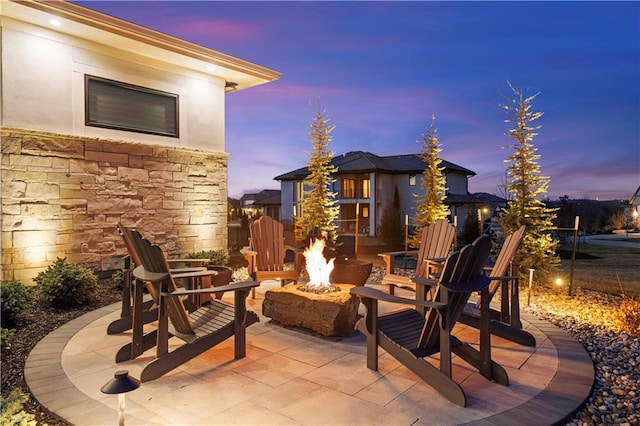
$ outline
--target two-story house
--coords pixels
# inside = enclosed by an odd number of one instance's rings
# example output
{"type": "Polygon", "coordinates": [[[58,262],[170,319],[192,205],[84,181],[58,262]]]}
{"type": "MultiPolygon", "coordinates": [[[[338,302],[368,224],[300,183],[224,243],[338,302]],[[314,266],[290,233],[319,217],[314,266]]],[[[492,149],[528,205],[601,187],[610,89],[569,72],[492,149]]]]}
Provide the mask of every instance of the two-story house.
{"type": "Polygon", "coordinates": [[[65,1],[4,1],[0,1],[0,122],[2,185],[2,280],[16,279],[25,283],[59,257],[98,270],[115,270],[126,251],[115,225],[118,221],[137,228],[172,255],[227,247],[227,154],[225,150],[225,99],[228,94],[277,80],[280,72],[65,1]]]}
{"type": "MultiPolygon", "coordinates": [[[[339,205],[339,234],[354,234],[358,223],[358,233],[362,235],[377,236],[384,209],[393,202],[395,188],[398,188],[401,216],[410,225],[414,215],[417,200],[425,194],[421,186],[422,173],[427,166],[418,154],[380,156],[367,152],[355,151],[336,156],[330,161],[337,169],[331,191],[336,192],[339,205]]],[[[479,201],[468,192],[468,177],[476,175],[473,171],[443,160],[444,172],[446,177],[447,195],[445,202],[451,209],[451,221],[461,224],[468,211],[475,215],[479,201]]],[[[275,177],[281,184],[281,221],[292,221],[295,216],[299,215],[303,191],[303,181],[310,171],[305,167],[275,177]]]]}

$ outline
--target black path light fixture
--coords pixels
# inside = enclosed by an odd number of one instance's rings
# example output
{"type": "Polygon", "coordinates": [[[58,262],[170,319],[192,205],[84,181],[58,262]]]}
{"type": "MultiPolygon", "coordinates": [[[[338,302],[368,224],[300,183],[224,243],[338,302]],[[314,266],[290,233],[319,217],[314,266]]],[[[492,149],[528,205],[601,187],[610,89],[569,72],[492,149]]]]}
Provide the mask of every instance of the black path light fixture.
{"type": "Polygon", "coordinates": [[[101,388],[101,391],[106,394],[118,394],[118,426],[124,426],[125,422],[124,420],[125,400],[125,393],[132,391],[140,387],[141,383],[138,379],[134,378],[129,375],[127,370],[120,370],[115,372],[114,378],[112,379],[101,388]]]}

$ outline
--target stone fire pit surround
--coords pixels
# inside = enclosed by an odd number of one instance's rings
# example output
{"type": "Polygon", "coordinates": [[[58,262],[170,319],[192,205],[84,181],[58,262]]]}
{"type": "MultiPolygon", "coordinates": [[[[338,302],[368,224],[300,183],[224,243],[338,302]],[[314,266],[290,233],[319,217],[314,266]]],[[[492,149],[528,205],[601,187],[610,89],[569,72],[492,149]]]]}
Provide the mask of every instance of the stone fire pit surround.
{"type": "Polygon", "coordinates": [[[360,300],[349,292],[354,285],[363,286],[371,273],[373,263],[344,258],[331,258],[327,259],[324,240],[313,240],[305,251],[304,256],[306,265],[305,269],[309,275],[309,282],[305,284],[297,284],[266,291],[262,307],[263,315],[285,326],[305,327],[325,336],[348,336],[353,332],[360,300]]]}
{"type": "Polygon", "coordinates": [[[340,291],[318,294],[300,290],[301,285],[295,284],[266,291],[262,307],[262,312],[264,316],[268,317],[284,326],[304,327],[324,336],[349,336],[354,329],[360,300],[355,296],[350,294],[350,289],[354,286],[349,284],[334,284],[340,291]]]}

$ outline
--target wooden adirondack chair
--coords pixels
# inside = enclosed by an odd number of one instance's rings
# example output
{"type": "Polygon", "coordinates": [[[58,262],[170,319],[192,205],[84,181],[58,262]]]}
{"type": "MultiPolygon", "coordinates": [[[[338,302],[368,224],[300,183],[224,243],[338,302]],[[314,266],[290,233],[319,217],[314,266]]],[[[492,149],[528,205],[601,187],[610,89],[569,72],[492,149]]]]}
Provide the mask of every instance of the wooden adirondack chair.
{"type": "MultiPolygon", "coordinates": [[[[531,334],[522,329],[522,323],[520,319],[519,290],[519,280],[517,268],[513,262],[515,255],[523,241],[526,230],[523,224],[519,229],[507,237],[504,242],[493,266],[486,269],[491,280],[489,288],[489,297],[491,301],[495,294],[500,290],[500,310],[490,308],[491,319],[490,324],[491,333],[520,344],[532,347],[536,345],[535,337],[531,334]]],[[[460,318],[460,322],[478,328],[480,319],[480,310],[479,302],[467,304],[460,318]]]]}
{"type": "MultiPolygon", "coordinates": [[[[131,240],[131,233],[139,233],[135,230],[132,230],[118,222],[117,228],[124,242],[129,254],[124,260],[123,277],[122,305],[120,318],[111,322],[107,328],[107,335],[118,334],[131,329],[133,318],[133,270],[135,266],[141,265],[139,254],[136,252],[131,240]]],[[[200,280],[202,287],[210,287],[208,277],[216,273],[212,271],[207,271],[207,267],[201,266],[209,259],[176,259],[167,261],[171,264],[187,262],[195,266],[191,267],[172,268],[175,277],[190,280],[193,288],[195,282],[192,280],[200,280]]],[[[158,295],[153,293],[154,289],[153,286],[147,286],[153,298],[143,303],[143,320],[144,324],[157,320],[158,316],[157,307],[158,295]]],[[[197,306],[191,304],[191,311],[197,306]]]]}
{"type": "Polygon", "coordinates": [[[251,289],[257,286],[257,281],[237,282],[215,288],[180,289],[176,286],[175,278],[160,247],[151,243],[136,233],[131,233],[132,242],[140,258],[141,264],[133,272],[135,278],[133,331],[131,343],[122,347],[116,354],[116,363],[136,358],[145,351],[156,345],[156,358],[145,366],[141,373],[140,380],[144,382],[154,380],[234,335],[234,355],[236,359],[243,358],[246,353],[246,327],[260,320],[254,312],[246,311],[246,299],[251,289]],[[154,287],[152,294],[158,297],[159,312],[157,329],[144,335],[142,317],[142,285],[154,287]],[[184,297],[234,291],[234,305],[217,299],[212,299],[192,313],[188,313],[183,302],[184,297]],[[169,352],[168,339],[174,335],[185,343],[169,352]]]}
{"type": "Polygon", "coordinates": [[[437,285],[435,300],[431,301],[404,298],[389,294],[370,287],[354,287],[350,292],[360,297],[367,310],[365,317],[355,325],[367,338],[367,367],[376,372],[378,368],[378,345],[448,399],[461,406],[466,406],[466,397],[461,386],[452,379],[452,352],[478,370],[484,377],[504,385],[509,383],[507,372],[491,359],[490,334],[488,326],[488,294],[489,278],[481,273],[492,246],[488,236],[481,236],[474,243],[448,255],[438,281],[422,278],[415,278],[417,285],[437,285]],[[451,333],[471,293],[477,291],[482,291],[482,326],[480,330],[480,346],[479,350],[468,344],[460,342],[451,333]],[[423,316],[415,309],[406,309],[378,316],[378,300],[406,305],[422,306],[428,310],[423,316]],[[439,368],[423,358],[439,353],[439,368]]]}
{"type": "MultiPolygon", "coordinates": [[[[396,274],[394,266],[395,258],[399,256],[417,256],[417,261],[415,275],[417,277],[428,277],[433,270],[434,266],[441,265],[451,251],[455,237],[455,228],[444,219],[440,219],[422,229],[420,248],[416,251],[401,251],[382,253],[379,254],[383,259],[386,265],[385,274],[382,280],[382,284],[389,284],[389,294],[394,294],[394,290],[395,286],[421,292],[425,287],[417,287],[410,277],[396,274]]],[[[417,298],[424,300],[425,295],[417,294],[417,298]]]]}
{"type": "MultiPolygon", "coordinates": [[[[284,233],[283,225],[277,221],[268,216],[262,216],[250,225],[250,246],[248,251],[244,251],[243,254],[248,263],[248,272],[250,277],[254,280],[260,282],[267,280],[279,280],[283,286],[289,281],[296,283],[299,277],[302,266],[302,254],[294,248],[285,246],[284,233]],[[293,251],[295,258],[294,270],[285,270],[285,255],[288,250],[293,251]]],[[[255,288],[252,291],[252,298],[255,298],[255,288]]]]}

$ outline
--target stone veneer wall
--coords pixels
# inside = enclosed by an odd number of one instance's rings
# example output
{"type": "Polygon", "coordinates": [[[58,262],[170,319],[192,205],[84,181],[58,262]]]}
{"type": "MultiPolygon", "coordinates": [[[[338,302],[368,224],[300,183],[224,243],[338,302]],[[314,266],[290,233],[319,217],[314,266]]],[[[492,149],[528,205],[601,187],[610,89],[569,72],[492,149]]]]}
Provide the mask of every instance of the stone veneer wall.
{"type": "Polygon", "coordinates": [[[98,271],[111,270],[120,267],[126,250],[116,228],[117,221],[138,229],[150,240],[161,245],[169,257],[182,256],[192,251],[227,248],[227,154],[206,152],[7,128],[0,130],[1,144],[2,196],[2,280],[16,279],[27,285],[33,284],[32,278],[59,257],[98,271]]]}

